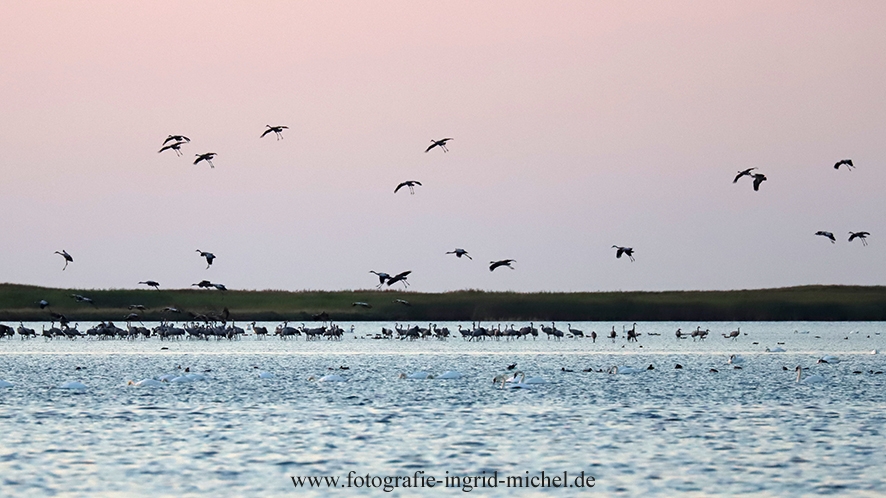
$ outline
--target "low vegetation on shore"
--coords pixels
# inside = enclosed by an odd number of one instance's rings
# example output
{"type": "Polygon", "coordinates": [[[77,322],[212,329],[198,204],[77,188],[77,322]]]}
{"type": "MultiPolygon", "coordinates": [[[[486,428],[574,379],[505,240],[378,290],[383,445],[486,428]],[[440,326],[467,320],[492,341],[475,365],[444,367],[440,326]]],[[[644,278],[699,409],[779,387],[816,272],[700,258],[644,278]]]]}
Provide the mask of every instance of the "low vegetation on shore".
{"type": "Polygon", "coordinates": [[[222,317],[226,308],[230,318],[241,321],[311,320],[324,313],[335,321],[455,321],[459,320],[618,321],[886,321],[886,286],[806,286],[757,290],[711,291],[531,293],[464,291],[437,293],[362,290],[352,291],[229,291],[184,289],[164,290],[106,290],[60,289],[0,283],[0,321],[49,321],[52,313],[64,314],[69,320],[91,321],[108,320],[122,321],[133,311],[143,320],[189,320],[195,316],[222,317]],[[88,297],[93,303],[75,300],[74,295],[88,297]],[[42,299],[50,303],[44,310],[38,304],[42,299]],[[129,307],[133,305],[145,306],[144,310],[129,307]],[[173,307],[181,312],[163,311],[173,307]]]}

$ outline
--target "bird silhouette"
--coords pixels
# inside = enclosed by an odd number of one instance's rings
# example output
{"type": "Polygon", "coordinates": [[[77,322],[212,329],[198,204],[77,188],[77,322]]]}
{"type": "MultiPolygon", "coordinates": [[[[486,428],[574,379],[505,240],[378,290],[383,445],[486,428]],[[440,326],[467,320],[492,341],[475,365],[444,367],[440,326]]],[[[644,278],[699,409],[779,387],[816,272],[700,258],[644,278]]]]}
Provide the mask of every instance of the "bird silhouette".
{"type": "Polygon", "coordinates": [[[404,286],[408,286],[407,277],[413,271],[405,271],[391,277],[387,281],[387,286],[391,286],[393,284],[397,282],[403,282],[404,286]]]}
{"type": "Polygon", "coordinates": [[[164,141],[162,145],[166,145],[167,143],[171,141],[176,142],[180,142],[184,143],[186,142],[190,142],[190,139],[188,137],[181,135],[169,135],[164,141]]]}
{"type": "Polygon", "coordinates": [[[513,270],[514,268],[510,265],[517,260],[509,259],[504,260],[492,261],[491,260],[489,268],[490,272],[491,272],[498,268],[503,266],[509,268],[513,270]]]}
{"type": "Polygon", "coordinates": [[[68,263],[73,262],[73,259],[70,254],[68,254],[65,250],[60,251],[62,252],[56,251],[53,253],[58,254],[62,256],[65,260],[65,266],[63,267],[63,271],[65,270],[68,264],[68,263]]]}
{"type": "Polygon", "coordinates": [[[757,173],[752,175],[754,179],[753,183],[753,187],[755,191],[759,191],[759,187],[762,182],[767,180],[766,176],[765,175],[760,173],[757,173]]]}
{"type": "Polygon", "coordinates": [[[208,264],[207,269],[212,265],[214,260],[216,257],[213,253],[204,251],[197,249],[196,252],[200,253],[200,256],[205,258],[208,264]]]}
{"type": "Polygon", "coordinates": [[[751,171],[757,169],[756,167],[752,167],[738,172],[737,176],[734,179],[733,183],[736,183],[741,177],[746,176],[751,176],[751,171]]]}
{"type": "Polygon", "coordinates": [[[180,149],[181,145],[185,144],[187,142],[175,142],[168,145],[164,145],[157,153],[161,153],[166,150],[174,150],[177,156],[183,156],[180,149]]]}
{"type": "Polygon", "coordinates": [[[834,169],[839,169],[841,165],[846,165],[847,170],[851,171],[851,170],[854,166],[854,165],[851,159],[844,159],[839,161],[834,165],[834,169]]]}
{"type": "Polygon", "coordinates": [[[453,140],[453,138],[442,138],[444,139],[437,140],[431,139],[432,144],[425,150],[425,154],[431,150],[435,147],[440,147],[444,152],[448,152],[448,149],[446,145],[447,141],[453,140]]]}
{"type": "Polygon", "coordinates": [[[831,240],[832,243],[835,243],[835,237],[833,233],[826,231],[818,231],[814,234],[818,236],[823,236],[831,240]]]}
{"type": "Polygon", "coordinates": [[[200,282],[195,284],[191,284],[191,286],[196,286],[200,288],[208,288],[213,287],[214,283],[213,285],[209,280],[201,280],[200,282]]]}
{"type": "Polygon", "coordinates": [[[463,257],[461,256],[466,256],[467,258],[472,260],[471,256],[470,256],[466,250],[460,248],[456,248],[454,251],[450,251],[445,253],[446,254],[454,254],[459,258],[463,257]]]}
{"type": "Polygon", "coordinates": [[[414,186],[416,185],[421,186],[422,184],[420,182],[416,181],[405,181],[401,183],[395,188],[394,193],[397,193],[403,186],[408,187],[409,190],[411,195],[414,195],[414,186]]]}
{"type": "Polygon", "coordinates": [[[377,286],[377,288],[380,288],[384,283],[392,277],[388,274],[383,272],[378,272],[370,270],[369,273],[372,273],[378,276],[380,282],[377,286]]]}
{"type": "Polygon", "coordinates": [[[260,137],[262,138],[269,133],[273,131],[276,135],[278,141],[283,138],[282,131],[289,128],[286,126],[276,126],[266,125],[268,129],[263,132],[260,137]]]}
{"type": "Polygon", "coordinates": [[[203,154],[195,154],[197,157],[193,164],[196,165],[201,161],[205,161],[210,164],[211,168],[214,168],[214,163],[213,165],[212,160],[217,154],[213,152],[208,152],[203,154]]]}
{"type": "Polygon", "coordinates": [[[77,294],[72,294],[71,297],[73,297],[77,302],[81,302],[90,304],[96,307],[98,306],[95,304],[93,299],[77,294]]]}
{"type": "Polygon", "coordinates": [[[220,291],[227,291],[227,289],[225,285],[219,283],[215,283],[211,285],[216,289],[220,291]]]}
{"type": "Polygon", "coordinates": [[[411,304],[409,301],[402,299],[396,299],[391,302],[399,304],[406,306],[411,306],[411,304]]]}
{"type": "Polygon", "coordinates": [[[630,247],[625,247],[614,245],[612,247],[617,249],[616,257],[620,259],[623,254],[628,256],[631,262],[635,261],[633,255],[634,249],[630,247]]]}
{"type": "Polygon", "coordinates": [[[364,302],[353,302],[352,304],[352,308],[353,307],[357,306],[367,308],[372,308],[372,305],[368,303],[364,302]]]}
{"type": "Polygon", "coordinates": [[[140,285],[143,284],[156,289],[157,290],[159,290],[159,285],[161,285],[157,282],[152,280],[147,280],[149,281],[143,281],[139,282],[140,285]]]}
{"type": "Polygon", "coordinates": [[[866,237],[870,235],[870,233],[865,231],[861,231],[859,232],[849,232],[850,236],[848,240],[850,242],[856,238],[858,238],[862,241],[862,245],[867,246],[866,237]]]}

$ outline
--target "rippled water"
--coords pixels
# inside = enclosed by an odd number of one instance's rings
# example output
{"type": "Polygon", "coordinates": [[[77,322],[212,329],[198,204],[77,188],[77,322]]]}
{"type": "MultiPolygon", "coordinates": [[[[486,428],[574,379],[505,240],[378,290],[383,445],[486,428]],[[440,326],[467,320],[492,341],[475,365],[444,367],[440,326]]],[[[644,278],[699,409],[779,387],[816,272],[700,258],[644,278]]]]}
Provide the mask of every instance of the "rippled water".
{"type": "MultiPolygon", "coordinates": [[[[857,496],[886,494],[886,381],[884,355],[870,352],[886,350],[884,323],[640,323],[640,343],[588,339],[493,341],[382,341],[355,338],[392,324],[356,323],[356,333],[338,342],[244,338],[240,341],[178,341],[0,340],[0,378],[15,385],[0,391],[0,496],[166,495],[275,496],[312,493],[295,490],[290,475],[412,475],[419,470],[435,476],[455,475],[583,472],[596,478],[596,487],[588,491],[553,489],[529,492],[564,495],[709,495],[747,493],[770,495],[832,494],[857,496]],[[490,380],[512,362],[527,374],[549,381],[529,389],[498,389],[490,380]],[[206,380],[150,388],[126,386],[127,381],[179,372],[178,366],[205,373],[206,380]],[[453,369],[464,375],[458,380],[400,380],[397,375],[421,370],[437,374],[453,369]],[[697,324],[713,332],[704,343],[674,338],[676,327],[693,330],[697,324]],[[585,368],[605,369],[613,365],[654,368],[630,376],[580,371],[585,368]],[[826,378],[820,386],[796,384],[796,365],[826,378]],[[347,382],[325,383],[307,380],[330,373],[333,367],[347,382]],[[88,385],[82,392],[49,387],[76,380],[88,385]],[[735,342],[718,336],[739,326],[743,333],[735,342]],[[745,358],[740,371],[727,364],[730,353],[745,358]],[[839,363],[816,364],[824,353],[838,357],[839,363]],[[274,379],[258,379],[258,370],[275,373],[274,379]],[[766,353],[782,342],[785,353],[766,353]]],[[[464,494],[460,488],[398,491],[402,494],[464,494]]],[[[606,332],[612,323],[572,323],[574,328],[606,332]]],[[[382,494],[381,489],[351,488],[337,494],[382,494]]],[[[508,489],[474,489],[481,495],[507,495],[508,489]]]]}

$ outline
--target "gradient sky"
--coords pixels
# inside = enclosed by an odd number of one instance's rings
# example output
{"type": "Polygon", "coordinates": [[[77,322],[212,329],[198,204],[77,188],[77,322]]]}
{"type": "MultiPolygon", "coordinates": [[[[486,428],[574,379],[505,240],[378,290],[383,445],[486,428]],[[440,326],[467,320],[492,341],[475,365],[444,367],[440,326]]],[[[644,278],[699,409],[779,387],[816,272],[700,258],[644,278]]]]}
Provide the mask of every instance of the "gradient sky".
{"type": "Polygon", "coordinates": [[[0,281],[76,288],[134,288],[139,280],[152,279],[171,289],[208,279],[241,289],[348,289],[372,287],[377,281],[368,271],[413,271],[410,290],[576,291],[757,288],[810,284],[886,284],[886,170],[886,2],[623,2],[619,1],[269,2],[7,2],[0,18],[0,149],[3,195],[0,213],[0,281]],[[190,136],[182,157],[157,152],[168,133],[190,136]],[[747,178],[733,186],[736,170],[756,166],[769,178],[756,193],[747,178]],[[422,153],[432,138],[455,137],[448,152],[422,153]],[[259,137],[266,124],[290,126],[283,141],[259,137]],[[195,153],[217,151],[216,168],[191,164],[195,153]],[[516,258],[515,270],[487,271],[490,259],[516,258]],[[635,247],[636,262],[615,258],[614,244],[635,247]],[[868,248],[846,240],[849,231],[871,231],[868,248]],[[402,180],[421,180],[414,196],[392,190],[402,180]],[[197,249],[213,251],[219,259],[207,271],[197,249]],[[833,163],[851,157],[858,169],[834,171],[833,163]],[[468,249],[474,261],[443,254],[457,247],[468,249]],[[819,229],[836,233],[837,245],[812,234],[819,229]],[[60,249],[70,252],[75,260],[64,273],[60,249]]]}

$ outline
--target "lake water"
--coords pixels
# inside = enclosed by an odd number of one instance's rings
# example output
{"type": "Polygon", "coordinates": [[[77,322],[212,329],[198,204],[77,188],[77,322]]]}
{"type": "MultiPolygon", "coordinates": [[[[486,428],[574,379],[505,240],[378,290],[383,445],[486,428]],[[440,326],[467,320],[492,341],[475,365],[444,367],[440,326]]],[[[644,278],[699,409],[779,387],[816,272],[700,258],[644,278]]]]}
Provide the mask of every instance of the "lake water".
{"type": "MultiPolygon", "coordinates": [[[[388,476],[433,476],[442,482],[432,489],[398,488],[396,495],[465,495],[462,476],[563,476],[594,476],[594,488],[535,488],[475,487],[475,495],[628,496],[705,496],[746,493],[776,496],[825,495],[886,496],[886,373],[886,331],[883,323],[638,323],[639,341],[574,339],[467,342],[459,338],[410,342],[356,338],[393,324],[361,323],[341,341],[259,340],[250,335],[239,341],[82,340],[0,339],[0,378],[15,385],[0,389],[0,496],[319,496],[384,495],[383,489],[365,486],[388,476]],[[337,476],[345,486],[350,472],[364,480],[364,487],[296,489],[292,476],[337,476]],[[491,380],[515,362],[519,370],[547,381],[527,389],[502,389],[491,380]],[[204,380],[151,387],[128,386],[126,381],[180,374],[184,368],[206,375],[204,380]],[[674,330],[700,327],[712,330],[707,341],[677,340],[674,330]],[[398,374],[460,372],[461,379],[399,380],[398,374]],[[825,377],[818,385],[797,384],[795,366],[809,367],[802,375],[825,377]],[[598,373],[614,365],[642,369],[634,375],[598,373]],[[339,374],[346,382],[316,382],[308,378],[339,374]],[[67,381],[83,382],[85,390],[66,390],[56,387],[67,381]],[[720,336],[740,326],[742,334],[734,341],[720,336]],[[727,363],[730,354],[741,355],[740,370],[727,363]],[[824,355],[835,356],[838,362],[815,363],[824,355]],[[275,378],[259,378],[258,371],[273,372],[275,378]],[[778,346],[786,352],[765,352],[778,346]]],[[[603,334],[617,323],[572,323],[572,327],[603,334]]]]}

